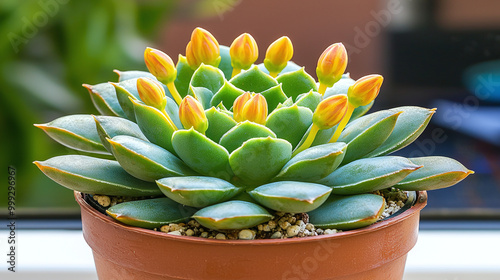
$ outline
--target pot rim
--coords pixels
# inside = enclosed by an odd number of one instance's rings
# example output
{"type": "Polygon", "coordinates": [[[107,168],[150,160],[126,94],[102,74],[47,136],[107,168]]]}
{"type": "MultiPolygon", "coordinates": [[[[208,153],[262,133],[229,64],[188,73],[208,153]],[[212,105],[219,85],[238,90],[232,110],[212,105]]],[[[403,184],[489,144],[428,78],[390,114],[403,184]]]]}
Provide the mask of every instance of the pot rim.
{"type": "Polygon", "coordinates": [[[241,240],[220,240],[189,236],[181,236],[173,235],[158,231],[131,226],[121,223],[108,216],[101,213],[85,201],[82,192],[74,191],[75,199],[80,206],[82,211],[86,211],[103,222],[110,224],[116,228],[142,235],[147,235],[174,241],[194,243],[199,243],[215,245],[253,245],[257,246],[261,245],[276,245],[294,243],[301,243],[316,242],[325,239],[339,239],[368,233],[380,230],[405,220],[411,216],[416,212],[420,212],[427,204],[427,191],[417,191],[417,198],[415,204],[405,211],[397,215],[385,219],[363,228],[351,230],[329,235],[322,235],[299,238],[275,239],[241,240]]]}

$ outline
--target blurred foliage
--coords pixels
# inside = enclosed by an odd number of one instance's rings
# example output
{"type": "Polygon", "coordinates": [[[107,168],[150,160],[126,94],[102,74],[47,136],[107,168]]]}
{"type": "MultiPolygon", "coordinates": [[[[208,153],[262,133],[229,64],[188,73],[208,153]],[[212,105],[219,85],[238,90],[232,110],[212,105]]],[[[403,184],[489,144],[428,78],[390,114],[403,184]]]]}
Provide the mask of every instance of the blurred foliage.
{"type": "MultiPolygon", "coordinates": [[[[0,126],[3,136],[0,141],[2,174],[7,174],[7,166],[14,166],[17,171],[17,187],[16,198],[17,206],[26,210],[33,209],[39,214],[40,207],[48,208],[76,206],[72,198],[72,192],[61,187],[46,178],[32,163],[36,159],[45,159],[56,154],[75,153],[51,141],[42,131],[33,127],[32,123],[45,123],[63,115],[82,113],[97,113],[92,105],[86,89],[80,86],[84,83],[93,84],[118,79],[113,69],[125,70],[130,69],[145,70],[142,54],[149,40],[153,40],[175,10],[193,16],[200,16],[199,11],[204,10],[203,16],[219,15],[232,7],[229,0],[208,1],[122,0],[90,0],[82,1],[60,0],[1,0],[0,6],[0,126]],[[207,15],[207,5],[211,4],[212,8],[207,15]]],[[[0,196],[0,206],[4,206],[7,201],[5,191],[0,196]]]]}

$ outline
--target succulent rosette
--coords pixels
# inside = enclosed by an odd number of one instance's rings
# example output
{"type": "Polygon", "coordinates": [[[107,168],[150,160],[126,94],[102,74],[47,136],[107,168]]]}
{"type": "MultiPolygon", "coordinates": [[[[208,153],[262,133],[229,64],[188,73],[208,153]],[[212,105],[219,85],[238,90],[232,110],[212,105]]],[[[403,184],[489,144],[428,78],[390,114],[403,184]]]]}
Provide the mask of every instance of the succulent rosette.
{"type": "Polygon", "coordinates": [[[70,115],[37,126],[58,142],[77,151],[95,155],[65,155],[34,163],[50,178],[63,186],[83,193],[116,196],[139,197],[139,200],[121,203],[107,209],[108,215],[128,225],[150,228],[194,218],[202,225],[217,230],[248,228],[269,221],[275,211],[291,213],[308,213],[311,223],[321,228],[354,229],[376,222],[385,206],[383,197],[373,192],[392,187],[409,191],[428,190],[449,187],[473,173],[454,159],[438,156],[411,158],[388,155],[412,143],[424,130],[436,110],[410,106],[394,108],[367,114],[380,90],[383,80],[381,75],[370,75],[354,80],[344,73],[347,65],[347,52],[341,43],[333,44],[319,57],[317,70],[318,82],[301,67],[292,62],[293,46],[289,37],[282,37],[269,46],[263,63],[257,65],[258,51],[256,40],[246,32],[237,38],[230,47],[220,46],[214,36],[204,29],[196,28],[186,49],[186,56],[179,55],[177,65],[162,51],[149,48],[145,50],[145,62],[149,71],[118,71],[119,82],[85,85],[95,106],[101,115],[70,115]]]}

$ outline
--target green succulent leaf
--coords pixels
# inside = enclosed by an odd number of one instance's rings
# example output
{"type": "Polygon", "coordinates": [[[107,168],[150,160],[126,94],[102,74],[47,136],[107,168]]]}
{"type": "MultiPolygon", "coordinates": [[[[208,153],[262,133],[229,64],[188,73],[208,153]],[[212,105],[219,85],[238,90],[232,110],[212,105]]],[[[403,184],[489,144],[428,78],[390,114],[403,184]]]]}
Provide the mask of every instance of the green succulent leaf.
{"type": "Polygon", "coordinates": [[[155,144],[165,149],[174,154],[176,153],[172,145],[172,136],[175,130],[175,129],[170,126],[168,121],[164,114],[160,111],[154,107],[148,106],[141,102],[135,100],[133,101],[137,124],[143,133],[151,143],[155,144]]]}
{"type": "Polygon", "coordinates": [[[192,217],[202,225],[208,228],[216,230],[225,230],[249,228],[268,221],[272,218],[272,215],[268,213],[266,209],[256,204],[245,201],[229,201],[210,206],[204,208],[195,213],[192,217]]]}
{"type": "Polygon", "coordinates": [[[287,97],[291,97],[295,100],[297,100],[297,96],[301,94],[306,93],[310,91],[318,91],[318,89],[315,80],[310,75],[305,72],[304,67],[303,67],[295,71],[286,73],[282,73],[276,78],[277,82],[282,84],[283,90],[287,97]]]}
{"type": "Polygon", "coordinates": [[[299,153],[288,162],[286,164],[274,180],[277,181],[290,181],[288,180],[307,182],[315,182],[325,177],[334,171],[341,163],[344,157],[347,146],[345,143],[339,142],[334,143],[329,143],[309,148],[299,153]]]}
{"type": "Polygon", "coordinates": [[[196,212],[195,208],[183,206],[172,200],[166,197],[152,199],[140,200],[119,203],[107,209],[106,213],[113,218],[125,224],[138,227],[151,229],[156,228],[173,223],[178,223],[186,221],[196,212]]]}
{"type": "Polygon", "coordinates": [[[393,156],[386,156],[382,157],[359,159],[341,167],[330,174],[326,177],[318,181],[318,183],[332,187],[332,193],[335,194],[347,195],[365,193],[387,188],[392,186],[398,183],[412,172],[420,168],[420,165],[416,165],[409,160],[403,157],[393,156]]]}
{"type": "Polygon", "coordinates": [[[391,109],[396,112],[402,111],[401,115],[399,116],[392,133],[386,141],[379,147],[367,155],[367,157],[375,157],[389,154],[405,147],[417,139],[426,127],[435,111],[435,109],[429,109],[412,106],[405,106],[391,109]]]}
{"type": "Polygon", "coordinates": [[[207,109],[211,107],[210,103],[213,96],[213,92],[208,89],[204,87],[194,87],[190,86],[188,93],[190,95],[195,97],[202,105],[204,109],[207,109]]]}
{"type": "Polygon", "coordinates": [[[175,85],[177,90],[181,97],[183,97],[187,95],[191,79],[195,71],[190,67],[185,56],[179,55],[178,60],[176,67],[177,71],[177,76],[175,81],[174,82],[175,85]]]}
{"type": "Polygon", "coordinates": [[[342,164],[346,164],[353,161],[364,157],[384,143],[391,134],[399,116],[403,112],[399,112],[392,110],[383,110],[362,117],[348,124],[346,128],[342,132],[338,140],[340,142],[344,142],[348,144],[347,150],[342,164]]]}
{"type": "Polygon", "coordinates": [[[445,188],[456,184],[467,177],[468,175],[473,173],[473,171],[469,170],[456,160],[450,158],[438,156],[431,156],[427,157],[411,158],[409,160],[418,165],[423,165],[423,167],[416,171],[410,174],[397,184],[394,186],[403,190],[414,191],[431,190],[445,188]]]}
{"type": "Polygon", "coordinates": [[[122,168],[118,162],[114,161],[78,155],[65,155],[52,158],[42,162],[36,161],[35,163],[43,173],[54,181],[67,188],[84,193],[120,196],[129,196],[133,197],[161,195],[161,192],[155,184],[140,180],[130,175],[122,168]]]}
{"type": "Polygon", "coordinates": [[[111,152],[111,147],[106,138],[112,138],[118,135],[126,135],[130,136],[146,141],[148,141],[142,132],[137,124],[133,122],[123,118],[110,116],[93,116],[99,137],[101,142],[107,150],[107,151],[111,152]]]}
{"type": "Polygon", "coordinates": [[[280,84],[275,86],[274,86],[260,93],[265,97],[267,104],[268,108],[268,112],[270,112],[274,111],[279,104],[285,102],[287,98],[285,94],[282,89],[282,85],[280,84]]]}
{"type": "Polygon", "coordinates": [[[360,106],[354,109],[352,116],[351,114],[350,122],[357,119],[358,118],[366,114],[372,107],[374,103],[374,101],[372,101],[372,102],[364,106],[360,106]]]}
{"type": "Polygon", "coordinates": [[[112,148],[112,151],[116,159],[126,172],[139,179],[152,182],[161,178],[167,177],[192,175],[196,174],[178,158],[166,150],[154,144],[130,136],[120,135],[108,140],[112,148]]]}
{"type": "Polygon", "coordinates": [[[196,70],[193,75],[190,82],[190,87],[203,87],[208,89],[214,94],[218,92],[220,88],[224,85],[225,81],[223,72],[219,69],[210,65],[206,65],[202,63],[196,70]]]}
{"type": "Polygon", "coordinates": [[[320,102],[321,102],[322,98],[321,94],[312,90],[307,93],[298,96],[297,98],[296,105],[309,108],[313,113],[320,102]]]}
{"type": "Polygon", "coordinates": [[[130,71],[124,71],[114,70],[114,72],[118,74],[119,78],[118,81],[120,82],[132,79],[141,78],[145,78],[156,79],[156,77],[149,72],[145,71],[135,71],[137,70],[130,71]]]}
{"type": "Polygon", "coordinates": [[[228,46],[220,45],[220,52],[221,60],[219,65],[218,68],[221,69],[224,74],[225,78],[228,80],[231,78],[232,74],[233,68],[231,64],[231,59],[229,49],[230,49],[228,46]]]}
{"type": "MultiPolygon", "coordinates": [[[[288,61],[287,65],[286,66],[280,73],[280,75],[283,74],[291,72],[296,71],[303,68],[292,61],[288,61]]],[[[269,74],[269,72],[262,62],[256,66],[260,69],[258,70],[260,70],[267,74],[269,74]]]]}
{"type": "Polygon", "coordinates": [[[215,142],[219,143],[221,137],[238,123],[230,116],[226,113],[220,111],[222,110],[214,107],[212,107],[205,111],[206,116],[208,120],[209,125],[207,131],[205,132],[206,136],[215,142]]]}
{"type": "Polygon", "coordinates": [[[179,130],[174,133],[172,139],[172,144],[179,157],[193,170],[203,175],[219,178],[228,181],[232,178],[233,173],[229,164],[229,152],[223,147],[192,128],[188,130],[179,130]]]}
{"type": "Polygon", "coordinates": [[[240,192],[240,189],[228,182],[224,180],[212,177],[194,176],[188,176],[184,177],[176,177],[164,178],[157,181],[157,185],[164,194],[171,199],[181,204],[194,207],[200,208],[226,201],[230,199],[240,192]]]}
{"type": "Polygon", "coordinates": [[[261,71],[257,66],[254,66],[248,70],[243,71],[239,74],[233,77],[230,81],[233,85],[245,91],[254,92],[259,93],[278,85],[275,79],[261,71]]]}
{"type": "Polygon", "coordinates": [[[229,158],[230,165],[234,173],[243,184],[253,186],[268,182],[272,178],[277,175],[283,166],[290,160],[292,152],[292,147],[286,140],[268,137],[266,138],[254,138],[244,142],[242,146],[232,152],[229,158]]]}
{"type": "Polygon", "coordinates": [[[59,143],[67,147],[80,151],[102,154],[109,154],[109,153],[102,144],[97,131],[95,121],[91,115],[71,115],[57,118],[51,122],[44,124],[37,124],[36,127],[40,128],[45,132],[53,139],[59,143]]]}
{"type": "Polygon", "coordinates": [[[382,196],[371,194],[358,194],[360,195],[344,196],[337,196],[331,195],[329,199],[314,211],[308,213],[309,217],[311,223],[320,228],[326,228],[344,230],[356,229],[370,225],[376,222],[382,213],[385,207],[385,202],[382,196]]]}
{"type": "Polygon", "coordinates": [[[313,114],[312,111],[307,108],[294,105],[290,107],[282,107],[273,111],[268,117],[266,121],[266,126],[274,132],[278,138],[286,139],[290,144],[295,148],[312,124],[312,118],[313,114]],[[293,125],[293,129],[289,128],[293,125]]]}
{"type": "Polygon", "coordinates": [[[126,117],[126,116],[119,103],[117,97],[115,89],[111,84],[107,83],[102,83],[95,85],[84,85],[88,90],[93,103],[96,109],[103,115],[117,116],[122,117],[126,117]]]}
{"type": "Polygon", "coordinates": [[[116,93],[118,102],[125,114],[127,119],[128,119],[134,122],[136,121],[135,116],[135,114],[133,106],[131,99],[136,100],[140,100],[140,99],[136,90],[135,93],[137,93],[137,96],[133,94],[119,84],[112,84],[115,88],[116,93]]]}
{"type": "Polygon", "coordinates": [[[224,134],[221,138],[219,143],[226,148],[226,150],[230,153],[239,147],[246,141],[250,139],[255,138],[262,137],[260,138],[269,137],[276,138],[276,134],[268,128],[262,125],[253,122],[247,121],[243,121],[245,122],[239,123],[224,134]]]}
{"type": "Polygon", "coordinates": [[[331,96],[341,94],[347,95],[348,89],[351,86],[355,83],[355,80],[351,79],[348,74],[344,74],[341,79],[337,82],[331,87],[326,89],[326,90],[323,97],[325,99],[331,96]]]}
{"type": "Polygon", "coordinates": [[[302,213],[311,211],[322,205],[331,193],[331,188],[319,184],[290,181],[282,181],[263,185],[256,188],[249,193],[252,197],[261,204],[271,209],[278,211],[289,213],[302,213]]]}
{"type": "Polygon", "coordinates": [[[218,106],[221,102],[226,108],[230,108],[232,107],[234,102],[237,97],[244,93],[244,91],[236,87],[232,84],[227,81],[225,81],[224,85],[220,88],[218,92],[214,95],[211,101],[211,106],[218,106]]]}

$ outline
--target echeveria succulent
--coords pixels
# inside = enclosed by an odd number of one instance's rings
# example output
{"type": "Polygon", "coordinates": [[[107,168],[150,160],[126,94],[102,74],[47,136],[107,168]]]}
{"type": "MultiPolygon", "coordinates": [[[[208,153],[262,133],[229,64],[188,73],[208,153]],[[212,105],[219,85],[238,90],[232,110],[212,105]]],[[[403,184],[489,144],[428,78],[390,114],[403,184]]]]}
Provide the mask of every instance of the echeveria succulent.
{"type": "Polygon", "coordinates": [[[302,68],[291,62],[293,47],[289,37],[281,37],[269,47],[263,63],[254,66],[258,53],[257,42],[248,34],[242,34],[229,47],[221,46],[207,30],[196,28],[186,50],[186,57],[180,55],[175,67],[169,56],[159,50],[147,48],[144,55],[148,71],[119,71],[118,83],[104,83],[86,87],[100,115],[70,115],[38,126],[58,142],[73,149],[102,156],[65,155],[34,163],[51,179],[70,189],[91,194],[137,197],[141,199],[116,205],[107,210],[110,216],[126,224],[149,228],[193,218],[203,225],[216,230],[248,228],[272,219],[273,211],[309,214],[311,223],[324,228],[351,229],[368,225],[377,221],[385,205],[384,199],[373,192],[393,187],[403,190],[427,190],[448,187],[460,181],[472,172],[453,159],[442,157],[407,158],[389,155],[413,142],[424,130],[435,110],[417,107],[401,107],[367,114],[382,85],[383,78],[379,75],[368,75],[355,81],[344,73],[347,63],[347,52],[341,43],[333,44],[320,56],[317,69],[318,82],[302,68]],[[102,159],[103,153],[114,160],[102,159]]]}

